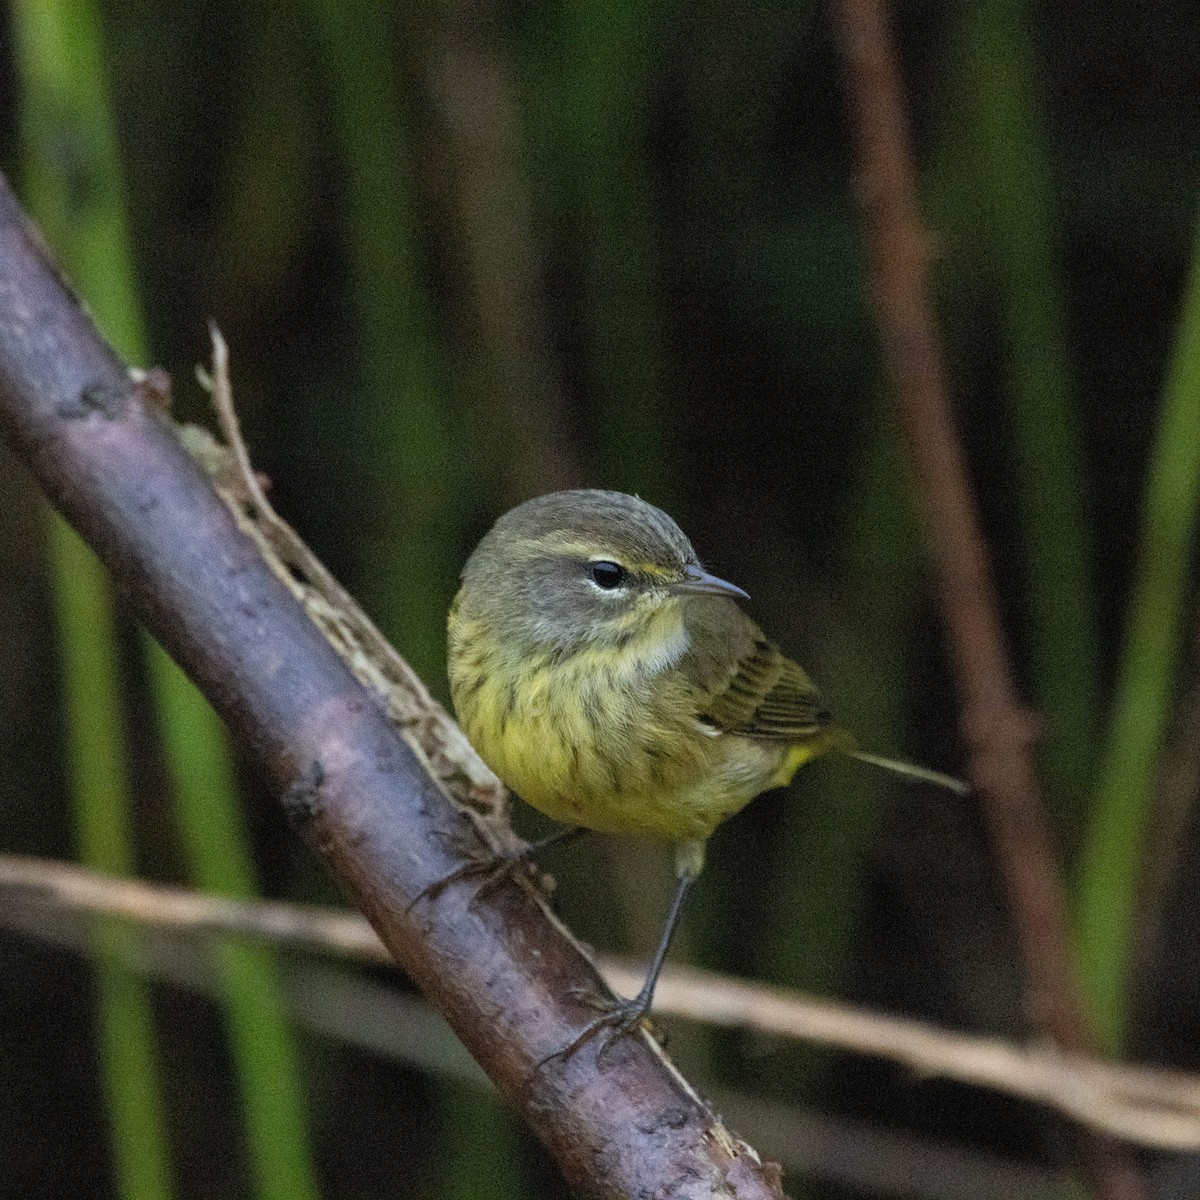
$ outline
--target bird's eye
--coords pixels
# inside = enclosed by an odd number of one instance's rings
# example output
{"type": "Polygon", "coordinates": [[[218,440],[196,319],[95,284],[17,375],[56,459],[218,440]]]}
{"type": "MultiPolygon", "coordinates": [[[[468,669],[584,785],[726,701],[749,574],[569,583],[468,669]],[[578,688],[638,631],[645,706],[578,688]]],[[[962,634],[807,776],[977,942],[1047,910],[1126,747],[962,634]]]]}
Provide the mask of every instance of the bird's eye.
{"type": "Polygon", "coordinates": [[[588,571],[591,580],[599,587],[605,590],[612,590],[622,585],[626,578],[627,570],[618,564],[610,561],[597,561],[589,564],[588,571]]]}

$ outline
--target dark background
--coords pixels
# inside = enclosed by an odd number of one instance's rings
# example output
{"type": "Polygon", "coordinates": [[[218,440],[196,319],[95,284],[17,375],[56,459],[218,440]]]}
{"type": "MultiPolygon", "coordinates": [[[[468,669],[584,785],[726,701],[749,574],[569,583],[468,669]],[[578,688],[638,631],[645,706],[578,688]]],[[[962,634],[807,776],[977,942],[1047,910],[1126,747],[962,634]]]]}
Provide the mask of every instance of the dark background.
{"type": "MultiPolygon", "coordinates": [[[[245,434],[277,504],[444,700],[444,618],[460,563],[497,514],[527,496],[573,483],[631,489],[674,514],[712,568],[749,590],[754,617],[815,676],[837,716],[870,747],[961,772],[956,710],[916,516],[874,340],[836,47],[827,10],[818,4],[250,4],[126,1],[98,7],[135,285],[152,362],[171,371],[180,418],[209,420],[191,368],[206,357],[209,316],[225,331],[245,434]]],[[[973,472],[1024,696],[1044,721],[1043,778],[1070,887],[1102,858],[1147,881],[1125,931],[1137,965],[1117,996],[1103,977],[1084,979],[1100,1005],[1124,1013],[1116,1038],[1137,1058],[1195,1067],[1200,949],[1194,933],[1191,777],[1156,790],[1158,808],[1114,848],[1097,819],[1103,773],[1126,749],[1110,727],[1135,583],[1166,589],[1191,614],[1190,476],[1178,497],[1177,575],[1144,557],[1143,504],[1189,270],[1200,167],[1200,7],[1187,3],[1048,5],[957,2],[899,6],[897,22],[957,419],[973,472]]],[[[987,1033],[1025,1037],[1012,939],[979,816],[970,802],[881,778],[856,763],[819,762],[718,832],[676,955],[704,965],[987,1033]]],[[[888,1066],[667,1021],[674,1052],[705,1089],[754,1099],[776,1123],[742,1122],[765,1155],[785,1161],[793,1196],[982,1195],[969,1170],[1001,1180],[990,1156],[1053,1171],[1064,1166],[1063,1130],[1032,1107],[888,1066]],[[822,1113],[868,1160],[825,1153],[810,1114],[822,1113]],[[966,1155],[939,1183],[920,1156],[932,1146],[966,1155]],[[874,1179],[880,1161],[915,1164],[909,1185],[874,1179]]],[[[321,1195],[330,1197],[562,1195],[542,1152],[459,1069],[452,1048],[431,1034],[407,1054],[354,1043],[306,1016],[298,1034],[304,1096],[321,1195]]],[[[71,921],[11,911],[1,906],[0,998],[0,1195],[134,1195],[114,1171],[92,974],[71,921]]],[[[54,595],[65,583],[43,554],[44,504],[18,464],[0,449],[0,843],[5,850],[67,858],[77,853],[54,595]]],[[[183,943],[145,965],[177,1196],[258,1195],[221,1006],[178,982],[204,960],[204,946],[183,943]]],[[[597,947],[647,954],[672,886],[666,851],[593,839],[552,860],[560,912],[597,947]]],[[[121,613],[117,640],[137,864],[149,878],[188,882],[142,639],[121,613]]],[[[33,70],[15,7],[0,28],[0,165],[37,210],[34,162],[50,161],[81,212],[106,171],[70,123],[28,119],[33,70]]],[[[271,896],[334,900],[268,795],[246,777],[241,790],[259,886],[271,896]]],[[[1163,625],[1165,695],[1187,697],[1186,622],[1163,625]]],[[[403,991],[404,984],[347,974],[312,1006],[353,1015],[355,987],[403,991]]],[[[1181,720],[1161,733],[1185,766],[1197,731],[1181,720]]],[[[104,270],[79,285],[104,325],[104,270]]],[[[1178,1163],[1170,1165],[1162,1195],[1193,1194],[1178,1163]]]]}

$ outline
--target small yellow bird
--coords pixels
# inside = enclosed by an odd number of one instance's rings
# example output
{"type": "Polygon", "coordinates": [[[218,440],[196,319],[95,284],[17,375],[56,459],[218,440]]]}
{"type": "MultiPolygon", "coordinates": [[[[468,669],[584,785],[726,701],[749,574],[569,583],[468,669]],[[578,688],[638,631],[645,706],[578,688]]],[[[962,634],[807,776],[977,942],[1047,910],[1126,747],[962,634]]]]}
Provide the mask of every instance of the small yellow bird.
{"type": "Polygon", "coordinates": [[[678,887],[666,926],[641,992],[594,1022],[569,1050],[606,1025],[616,1034],[630,1031],[645,1015],[689,886],[703,869],[705,842],[716,827],[762,792],[787,784],[801,765],[831,749],[962,792],[965,785],[934,772],[866,754],[834,723],[806,673],[773,645],[737,604],[747,593],[703,569],[690,542],[669,516],[639,498],[611,491],[573,489],[532,499],[502,516],[469,557],[449,618],[449,680],[458,720],[481,757],[510,789],[547,816],[572,828],[657,837],[675,843],[678,887]]]}

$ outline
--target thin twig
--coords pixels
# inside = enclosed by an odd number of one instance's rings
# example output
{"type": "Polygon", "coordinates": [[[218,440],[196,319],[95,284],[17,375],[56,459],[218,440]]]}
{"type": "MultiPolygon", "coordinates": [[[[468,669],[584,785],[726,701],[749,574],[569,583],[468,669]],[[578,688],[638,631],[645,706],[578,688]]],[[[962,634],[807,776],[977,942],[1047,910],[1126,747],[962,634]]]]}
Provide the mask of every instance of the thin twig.
{"type": "MultiPolygon", "coordinates": [[[[920,1196],[926,1200],[1051,1200],[1062,1195],[1062,1177],[1031,1163],[1002,1158],[978,1148],[831,1115],[710,1085],[704,1084],[713,1107],[756,1135],[782,1162],[807,1176],[872,1196],[920,1196]]],[[[394,981],[311,960],[284,962],[282,976],[291,1020],[306,1032],[384,1060],[400,1063],[433,1078],[495,1094],[487,1079],[435,1011],[394,981]]],[[[208,945],[187,930],[158,927],[151,936],[128,939],[121,949],[121,962],[131,972],[215,1000],[219,994],[208,945]]],[[[31,903],[0,905],[0,928],[80,955],[89,952],[90,915],[31,903]]]]}
{"type": "MultiPolygon", "coordinates": [[[[825,1045],[903,1063],[920,1075],[945,1077],[1041,1103],[1104,1132],[1156,1149],[1200,1151],[1200,1077],[1146,1068],[1125,1067],[1065,1055],[1052,1049],[954,1033],[931,1025],[698,970],[667,967],[656,992],[656,1012],[708,1024],[825,1045]]],[[[168,927],[196,933],[240,933],[291,947],[388,965],[392,960],[369,924],[357,913],[282,902],[236,900],[99,874],[64,862],[0,855],[0,891],[67,910],[121,917],[147,926],[168,927]]],[[[637,990],[644,969],[638,964],[603,958],[599,965],[608,984],[623,995],[637,990]]]]}
{"type": "MultiPolygon", "coordinates": [[[[870,252],[872,297],[883,350],[933,549],[940,601],[961,695],[961,728],[970,751],[970,778],[979,792],[1007,890],[1023,964],[1025,1006],[1030,1023],[1065,1051],[1083,1055],[1093,1053],[1096,1041],[1085,1019],[1076,978],[1064,891],[1032,763],[1037,724],[1019,701],[999,619],[994,584],[964,459],[951,416],[941,347],[925,280],[929,246],[917,208],[906,106],[883,0],[837,0],[836,9],[856,143],[859,197],[864,211],[870,252]]],[[[1109,1200],[1130,1200],[1147,1195],[1144,1182],[1126,1150],[1091,1137],[1083,1147],[1086,1166],[1099,1194],[1109,1200]]]]}
{"type": "Polygon", "coordinates": [[[212,373],[196,370],[200,382],[209,392],[224,445],[217,443],[205,429],[185,427],[184,444],[205,470],[244,531],[256,541],[268,565],[295,596],[359,680],[382,699],[391,720],[416,745],[453,798],[461,801],[468,815],[489,818],[475,823],[494,851],[511,851],[520,848],[507,821],[507,794],[497,778],[484,765],[460,729],[414,671],[292,527],[274,509],[253,466],[237,416],[229,370],[228,346],[215,322],[210,322],[212,373]]]}

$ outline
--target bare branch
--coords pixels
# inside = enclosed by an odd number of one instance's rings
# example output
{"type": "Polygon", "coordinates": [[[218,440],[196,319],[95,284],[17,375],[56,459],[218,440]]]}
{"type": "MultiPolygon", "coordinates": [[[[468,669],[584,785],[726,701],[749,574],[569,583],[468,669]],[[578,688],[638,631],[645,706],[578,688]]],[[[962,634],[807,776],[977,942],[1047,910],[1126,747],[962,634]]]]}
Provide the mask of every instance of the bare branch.
{"type": "Polygon", "coordinates": [[[295,597],[362,684],[383,700],[388,717],[422,754],[452,800],[459,802],[487,843],[496,851],[512,851],[520,846],[508,822],[507,792],[471,747],[464,734],[356,602],[269,502],[243,439],[234,404],[227,345],[217,326],[212,322],[212,375],[197,371],[202,385],[210,392],[219,428],[227,444],[221,446],[206,430],[189,425],[179,431],[185,446],[203,467],[240,526],[257,544],[266,562],[295,597]]]}
{"type": "MultiPolygon", "coordinates": [[[[1148,1068],[1125,1067],[1067,1055],[1043,1046],[1020,1046],[1000,1039],[968,1036],[923,1023],[698,970],[668,967],[660,979],[655,1012],[720,1026],[824,1045],[899,1062],[923,1076],[940,1076],[1040,1103],[1104,1132],[1150,1147],[1178,1151],[1200,1151],[1200,1077],[1148,1068]]],[[[141,924],[204,933],[239,933],[294,947],[377,963],[391,963],[391,958],[368,923],[357,914],[325,908],[278,902],[236,900],[101,875],[68,863],[0,855],[0,890],[68,910],[121,917],[141,924]]],[[[609,986],[627,995],[639,987],[642,969],[638,964],[601,958],[599,966],[609,986]]]]}
{"type": "Polygon", "coordinates": [[[590,1046],[544,1070],[537,1065],[577,1037],[593,1014],[576,993],[605,987],[592,966],[521,885],[501,885],[473,909],[471,887],[451,887],[435,899],[413,903],[478,845],[476,831],[429,766],[416,738],[402,736],[375,697],[361,686],[190,458],[163,412],[106,346],[57,273],[6,184],[0,182],[0,426],[61,511],[98,553],[139,615],[214,705],[282,799],[287,813],[402,966],[553,1155],[569,1183],[583,1196],[780,1197],[779,1173],[724,1128],[648,1037],[625,1039],[599,1071],[590,1046]]]}
{"type": "MultiPolygon", "coordinates": [[[[836,6],[858,162],[858,189],[867,227],[876,322],[933,549],[941,606],[961,694],[961,728],[970,751],[970,777],[980,795],[1007,890],[1023,963],[1027,1015],[1033,1026],[1072,1054],[1093,1054],[1095,1047],[1072,971],[1073,957],[1064,892],[1030,754],[1037,723],[1019,701],[999,617],[992,575],[961,448],[953,424],[937,327],[929,301],[925,270],[930,248],[916,204],[906,107],[883,0],[838,0],[836,6]]],[[[1093,1138],[1084,1147],[1085,1162],[1100,1195],[1115,1200],[1146,1196],[1145,1184],[1126,1151],[1093,1138]]]]}
{"type": "MultiPolygon", "coordinates": [[[[1065,1182],[1059,1173],[944,1140],[893,1129],[705,1085],[713,1106],[768,1145],[781,1161],[813,1178],[826,1180],[871,1195],[918,1195],[929,1200],[1049,1200],[1061,1196],[1065,1182]]],[[[416,1069],[434,1078],[492,1091],[491,1085],[439,1016],[417,997],[386,979],[375,979],[339,966],[295,960],[284,963],[283,982],[292,1019],[310,1033],[416,1069]]],[[[130,971],[218,1001],[220,988],[206,944],[186,930],[158,926],[152,936],[126,939],[121,949],[122,964],[130,971]]],[[[0,927],[78,954],[89,954],[90,918],[87,912],[21,901],[0,906],[0,927]]]]}

